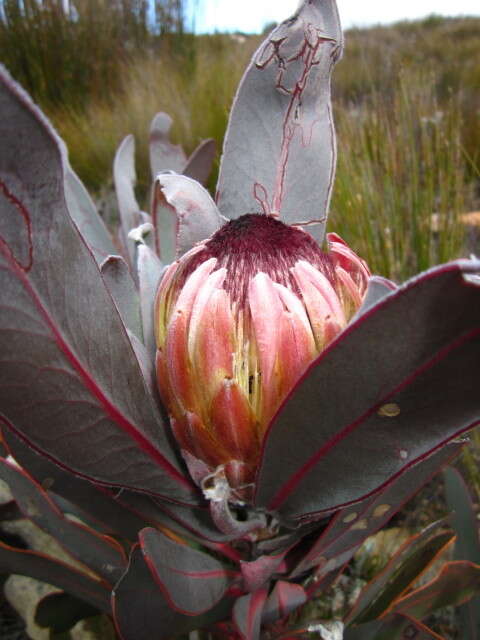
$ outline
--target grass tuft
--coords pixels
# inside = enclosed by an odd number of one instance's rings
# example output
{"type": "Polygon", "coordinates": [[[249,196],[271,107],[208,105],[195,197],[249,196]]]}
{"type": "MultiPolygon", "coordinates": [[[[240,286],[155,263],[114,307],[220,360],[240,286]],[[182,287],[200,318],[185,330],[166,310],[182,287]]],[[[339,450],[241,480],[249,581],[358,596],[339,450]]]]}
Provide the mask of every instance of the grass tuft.
{"type": "MultiPolygon", "coordinates": [[[[434,16],[422,21],[347,31],[345,57],[335,70],[333,82],[339,157],[330,224],[368,261],[374,271],[400,281],[417,272],[465,253],[461,213],[479,210],[480,122],[480,18],[445,19],[434,16]]],[[[9,68],[48,113],[70,149],[71,162],[89,189],[98,194],[110,186],[114,152],[125,135],[134,133],[137,143],[138,194],[141,201],[149,191],[147,141],[150,122],[156,111],[167,111],[174,118],[173,139],[190,153],[203,138],[215,137],[220,152],[233,95],[243,72],[261,36],[237,38],[226,35],[196,36],[184,33],[154,33],[141,11],[142,1],[79,0],[75,3],[76,17],[65,13],[61,0],[3,0],[0,16],[0,54],[9,68]]],[[[215,174],[208,185],[214,190],[215,174]]]]}

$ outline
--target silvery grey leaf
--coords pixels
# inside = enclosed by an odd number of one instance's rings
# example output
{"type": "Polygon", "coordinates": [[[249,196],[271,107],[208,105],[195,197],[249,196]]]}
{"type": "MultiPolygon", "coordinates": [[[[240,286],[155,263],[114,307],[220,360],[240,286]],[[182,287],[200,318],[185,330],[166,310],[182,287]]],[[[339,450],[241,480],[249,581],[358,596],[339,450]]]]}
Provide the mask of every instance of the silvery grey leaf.
{"type": "Polygon", "coordinates": [[[318,241],[322,242],[335,171],[336,149],[330,99],[330,77],[335,63],[341,55],[343,40],[335,0],[309,0],[303,2],[293,17],[280,24],[266,39],[255,54],[241,82],[233,106],[225,139],[217,189],[217,201],[220,212],[228,218],[236,218],[246,213],[258,212],[278,216],[287,224],[304,224],[318,241]]]}

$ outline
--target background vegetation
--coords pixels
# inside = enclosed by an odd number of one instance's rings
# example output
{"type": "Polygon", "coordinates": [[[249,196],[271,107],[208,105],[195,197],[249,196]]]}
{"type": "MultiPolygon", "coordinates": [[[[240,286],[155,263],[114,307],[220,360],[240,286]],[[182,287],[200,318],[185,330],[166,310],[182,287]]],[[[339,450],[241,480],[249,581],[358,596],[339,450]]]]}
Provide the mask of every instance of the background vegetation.
{"type": "MultiPolygon", "coordinates": [[[[480,149],[480,19],[444,19],[433,16],[423,21],[347,31],[344,58],[335,71],[333,92],[338,136],[339,159],[330,226],[344,236],[377,272],[401,280],[429,266],[465,253],[464,239],[465,221],[474,226],[475,218],[459,219],[459,215],[478,209],[480,149]]],[[[116,147],[127,132],[136,134],[140,197],[147,193],[149,176],[146,147],[149,122],[158,110],[168,111],[174,118],[173,138],[190,152],[202,138],[213,137],[221,147],[233,94],[243,71],[261,37],[195,36],[185,32],[183,0],[157,0],[150,11],[146,0],[76,0],[74,5],[62,0],[2,0],[0,16],[0,58],[48,114],[68,144],[72,164],[87,185],[97,195],[110,187],[112,161],[116,147]]]]}

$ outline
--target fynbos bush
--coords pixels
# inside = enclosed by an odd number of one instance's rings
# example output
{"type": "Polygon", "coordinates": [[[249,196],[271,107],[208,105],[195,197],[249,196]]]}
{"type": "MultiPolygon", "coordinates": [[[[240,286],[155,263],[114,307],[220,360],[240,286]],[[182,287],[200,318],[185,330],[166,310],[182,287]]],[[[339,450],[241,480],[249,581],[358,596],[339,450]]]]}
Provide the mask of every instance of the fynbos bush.
{"type": "Polygon", "coordinates": [[[50,608],[68,604],[72,622],[96,610],[109,614],[123,640],[163,639],[201,629],[209,637],[254,640],[258,638],[375,638],[437,637],[421,621],[434,607],[462,602],[478,591],[480,567],[470,561],[448,562],[434,581],[415,591],[411,582],[452,541],[453,533],[440,521],[407,541],[340,619],[301,622],[297,611],[334,582],[364,540],[388,521],[412,495],[463,447],[459,436],[479,422],[480,318],[479,261],[463,260],[436,267],[399,286],[379,276],[372,276],[366,263],[333,232],[323,246],[336,154],[330,99],[330,74],[343,49],[335,0],[305,0],[293,17],[274,29],[255,54],[238,89],[225,140],[215,201],[195,178],[207,179],[212,158],[211,143],[203,143],[189,160],[168,140],[169,118],[159,113],[151,128],[151,158],[155,176],[150,215],[140,210],[134,195],[133,139],[124,139],[113,165],[122,225],[112,240],[68,162],[65,148],[44,116],[4,71],[1,76],[0,235],[0,406],[4,445],[0,474],[10,487],[18,510],[59,540],[86,569],[75,568],[40,553],[0,544],[0,571],[22,573],[50,582],[77,599],[56,595],[41,603],[37,618],[56,626],[50,608]]]}

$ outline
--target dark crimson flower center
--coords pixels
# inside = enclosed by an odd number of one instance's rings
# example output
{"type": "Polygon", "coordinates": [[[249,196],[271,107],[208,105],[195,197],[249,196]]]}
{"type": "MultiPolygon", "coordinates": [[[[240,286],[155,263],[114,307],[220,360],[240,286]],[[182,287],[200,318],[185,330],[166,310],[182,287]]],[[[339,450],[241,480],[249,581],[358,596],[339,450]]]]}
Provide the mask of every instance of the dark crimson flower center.
{"type": "Polygon", "coordinates": [[[247,214],[227,223],[210,238],[203,249],[193,257],[188,266],[188,272],[185,277],[192,273],[199,264],[211,258],[217,258],[216,269],[224,267],[228,270],[224,286],[231,296],[232,301],[245,302],[248,290],[248,283],[259,271],[268,274],[272,280],[286,286],[295,291],[298,289],[290,271],[298,260],[304,260],[320,270],[333,283],[335,279],[333,267],[329,255],[322,251],[312,236],[298,228],[286,225],[274,217],[261,214],[247,214]]]}

